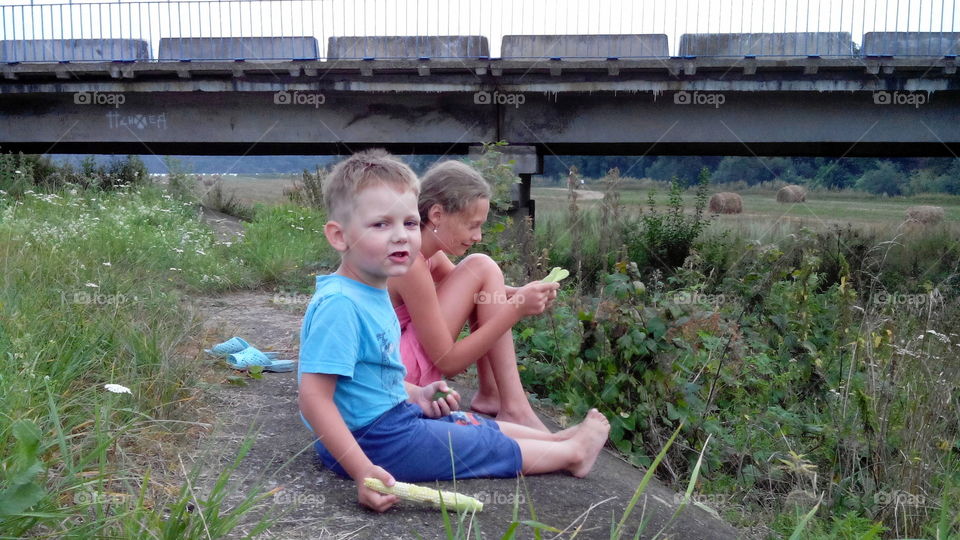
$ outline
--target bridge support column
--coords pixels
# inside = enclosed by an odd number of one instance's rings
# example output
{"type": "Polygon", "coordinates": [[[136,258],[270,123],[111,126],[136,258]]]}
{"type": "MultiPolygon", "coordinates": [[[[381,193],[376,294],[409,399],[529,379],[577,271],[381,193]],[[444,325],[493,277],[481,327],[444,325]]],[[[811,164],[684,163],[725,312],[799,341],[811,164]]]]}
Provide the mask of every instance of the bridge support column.
{"type": "MultiPolygon", "coordinates": [[[[518,221],[529,217],[533,226],[535,215],[535,201],[531,198],[532,176],[543,172],[543,156],[538,154],[536,147],[532,146],[514,146],[497,147],[502,154],[501,162],[513,161],[512,167],[515,173],[519,176],[521,181],[513,192],[513,207],[511,211],[513,217],[518,221]]],[[[484,148],[480,146],[472,146],[468,152],[471,157],[479,156],[484,148]]]]}

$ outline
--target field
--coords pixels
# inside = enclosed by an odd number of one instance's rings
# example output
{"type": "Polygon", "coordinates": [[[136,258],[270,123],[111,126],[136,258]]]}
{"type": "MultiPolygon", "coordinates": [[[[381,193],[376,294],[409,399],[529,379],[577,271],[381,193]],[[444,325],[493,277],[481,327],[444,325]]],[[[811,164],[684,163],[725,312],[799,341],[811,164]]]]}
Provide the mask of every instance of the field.
{"type": "MultiPolygon", "coordinates": [[[[672,207],[662,186],[652,215],[646,201],[651,182],[623,185],[619,214],[603,213],[601,186],[591,181],[571,209],[566,189],[534,188],[538,223],[532,238],[494,215],[479,249],[499,261],[514,283],[558,265],[572,270],[553,309],[543,316],[526,318],[513,327],[522,382],[539,403],[573,419],[595,406],[611,420],[611,443],[627,461],[652,470],[678,493],[690,486],[694,497],[752,538],[956,537],[960,528],[960,362],[956,353],[960,343],[960,201],[953,197],[882,199],[855,193],[811,193],[806,204],[780,205],[769,190],[744,193],[745,215],[719,217],[700,230],[692,190],[680,194],[672,207]],[[901,226],[905,208],[916,203],[945,207],[948,222],[933,227],[901,226]]],[[[0,191],[0,360],[7,376],[1,376],[0,476],[10,488],[0,489],[0,536],[132,536],[205,538],[227,536],[263,494],[247,493],[242,505],[230,505],[215,487],[198,512],[173,451],[202,426],[194,420],[208,381],[197,370],[203,338],[183,299],[252,290],[276,297],[309,292],[315,274],[329,271],[338,257],[321,239],[325,216],[321,210],[287,203],[283,191],[296,177],[259,175],[223,178],[223,192],[243,204],[243,237],[219,240],[198,217],[198,200],[211,186],[196,178],[173,178],[158,185],[68,186],[53,192],[24,188],[16,195],[0,191]],[[103,388],[106,382],[128,385],[130,393],[112,394],[103,388]]],[[[499,169],[481,168],[490,179],[499,169]]]]}
{"type": "MultiPolygon", "coordinates": [[[[960,198],[947,196],[929,197],[883,197],[851,192],[809,192],[806,202],[798,204],[785,204],[776,202],[776,192],[742,193],[744,208],[743,214],[718,216],[717,223],[725,228],[734,229],[752,228],[761,220],[768,223],[780,221],[816,228],[850,223],[863,225],[898,224],[904,220],[906,209],[911,206],[923,204],[943,206],[947,221],[960,223],[960,198]]],[[[565,212],[568,205],[567,190],[554,188],[533,188],[532,196],[536,201],[538,215],[548,215],[565,212]]],[[[627,188],[621,190],[620,201],[626,206],[637,210],[646,207],[650,189],[627,188]]],[[[695,203],[694,193],[690,189],[684,193],[683,200],[686,209],[692,209],[695,203]]],[[[600,203],[598,199],[583,199],[581,206],[585,209],[596,208],[600,203]]],[[[665,199],[665,189],[654,190],[654,195],[661,205],[665,199]]],[[[602,187],[596,186],[597,192],[602,193],[602,187]]]]}

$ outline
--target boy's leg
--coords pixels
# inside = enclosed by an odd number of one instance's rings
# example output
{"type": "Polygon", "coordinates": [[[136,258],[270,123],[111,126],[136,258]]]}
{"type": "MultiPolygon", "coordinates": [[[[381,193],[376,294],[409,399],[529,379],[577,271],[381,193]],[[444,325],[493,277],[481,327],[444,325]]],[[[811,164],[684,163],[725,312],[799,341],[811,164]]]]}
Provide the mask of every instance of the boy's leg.
{"type": "Polygon", "coordinates": [[[565,470],[578,477],[584,477],[589,473],[607,440],[610,427],[605,417],[598,414],[588,416],[570,438],[560,441],[553,441],[530,438],[515,438],[520,447],[522,458],[522,473],[527,474],[539,474],[565,470]]]}
{"type": "MultiPolygon", "coordinates": [[[[554,433],[549,432],[545,432],[519,424],[497,420],[497,423],[502,433],[514,439],[525,439],[551,441],[562,441],[572,438],[576,433],[585,424],[583,422],[554,433]]],[[[609,423],[605,416],[595,408],[588,411],[584,420],[592,418],[606,424],[609,423]]]]}
{"type": "Polygon", "coordinates": [[[522,470],[522,456],[518,443],[501,432],[494,421],[459,412],[439,419],[425,418],[416,406],[408,403],[403,410],[409,420],[391,425],[385,422],[374,426],[365,435],[356,437],[358,442],[374,463],[384,468],[400,481],[414,482],[482,477],[510,478],[515,476],[522,470]]]}

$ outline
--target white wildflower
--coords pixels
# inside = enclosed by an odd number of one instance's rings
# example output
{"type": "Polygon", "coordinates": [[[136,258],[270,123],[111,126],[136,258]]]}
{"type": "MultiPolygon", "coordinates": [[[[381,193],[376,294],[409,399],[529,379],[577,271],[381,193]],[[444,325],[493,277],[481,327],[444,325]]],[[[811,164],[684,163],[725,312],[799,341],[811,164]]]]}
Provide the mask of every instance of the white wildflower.
{"type": "Polygon", "coordinates": [[[203,251],[199,249],[195,250],[197,254],[201,255],[205,255],[207,254],[203,251]]]}
{"type": "Polygon", "coordinates": [[[104,387],[107,391],[114,393],[121,393],[132,394],[131,390],[124,386],[116,384],[105,384],[104,387]]]}
{"type": "Polygon", "coordinates": [[[21,174],[23,173],[19,170],[15,170],[15,173],[17,174],[21,174]]]}
{"type": "Polygon", "coordinates": [[[91,282],[89,282],[85,284],[86,287],[93,288],[99,288],[99,285],[91,282]]]}
{"type": "Polygon", "coordinates": [[[178,268],[172,267],[168,269],[171,271],[181,271],[183,270],[178,268]]]}
{"type": "Polygon", "coordinates": [[[174,248],[174,251],[179,254],[184,253],[184,250],[178,248],[174,248]]]}
{"type": "Polygon", "coordinates": [[[105,262],[101,264],[106,267],[110,267],[113,265],[109,262],[105,262]]]}

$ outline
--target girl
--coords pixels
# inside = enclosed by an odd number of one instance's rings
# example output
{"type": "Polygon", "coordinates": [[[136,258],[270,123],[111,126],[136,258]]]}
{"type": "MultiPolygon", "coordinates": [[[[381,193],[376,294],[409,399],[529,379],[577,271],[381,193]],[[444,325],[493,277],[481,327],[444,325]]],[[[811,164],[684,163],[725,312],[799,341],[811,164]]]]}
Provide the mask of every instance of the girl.
{"type": "Polygon", "coordinates": [[[523,317],[539,314],[552,305],[560,284],[534,281],[521,288],[506,286],[501,268],[488,256],[474,253],[454,265],[447,256],[460,257],[475,243],[481,241],[481,228],[489,213],[491,188],[476,170],[459,161],[446,161],[432,167],[422,179],[419,206],[422,240],[421,252],[405,275],[388,280],[388,289],[402,329],[400,353],[408,372],[406,380],[419,386],[465,371],[470,364],[477,363],[480,389],[470,405],[474,411],[544,431],[548,430],[532,410],[519,378],[511,327],[523,317]],[[468,320],[472,330],[466,338],[456,340],[468,320]]]}

